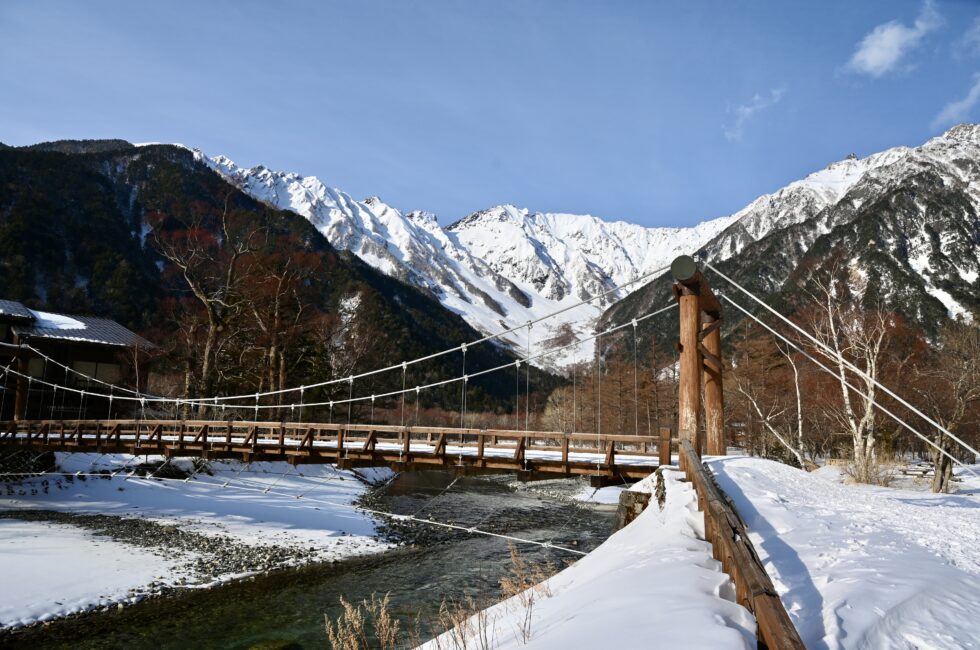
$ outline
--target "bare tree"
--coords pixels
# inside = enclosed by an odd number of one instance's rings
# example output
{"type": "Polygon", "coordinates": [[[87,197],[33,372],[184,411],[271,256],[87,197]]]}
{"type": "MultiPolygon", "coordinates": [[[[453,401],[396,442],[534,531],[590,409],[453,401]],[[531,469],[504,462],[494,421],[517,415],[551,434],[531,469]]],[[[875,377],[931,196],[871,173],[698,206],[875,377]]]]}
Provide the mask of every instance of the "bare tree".
{"type": "MultiPolygon", "coordinates": [[[[203,342],[198,359],[200,370],[195,387],[200,394],[210,394],[214,384],[217,354],[223,343],[233,336],[232,321],[244,307],[244,296],[240,290],[242,279],[248,275],[247,262],[256,249],[256,240],[264,227],[231,210],[233,191],[226,193],[222,211],[216,215],[210,206],[201,202],[193,203],[184,214],[176,215],[152,214],[152,241],[158,253],[170,264],[189,291],[202,316],[203,342]]],[[[182,317],[192,320],[197,316],[187,311],[182,317]]],[[[187,331],[196,333],[196,327],[188,325],[187,331]]]]}
{"type": "Polygon", "coordinates": [[[742,342],[737,350],[736,363],[730,374],[736,391],[743,398],[752,420],[757,420],[763,427],[796,461],[799,467],[806,468],[802,400],[798,367],[792,355],[767,337],[742,342]],[[788,364],[792,370],[795,402],[791,408],[787,403],[788,399],[785,387],[784,367],[788,364]],[[779,357],[771,353],[774,349],[779,351],[779,357]]]}
{"type": "MultiPolygon", "coordinates": [[[[946,429],[954,433],[977,416],[976,408],[980,401],[980,327],[958,319],[947,324],[942,332],[938,349],[932,351],[924,363],[916,365],[913,371],[912,389],[920,397],[918,401],[926,407],[930,415],[946,429]]],[[[932,486],[934,492],[949,492],[952,475],[953,463],[947,454],[956,456],[954,441],[946,434],[937,431],[933,442],[946,453],[934,450],[932,454],[936,465],[932,486]]]]}
{"type": "Polygon", "coordinates": [[[889,315],[879,306],[869,311],[862,310],[848,289],[848,279],[840,280],[840,269],[835,267],[828,280],[813,279],[814,290],[811,294],[814,308],[810,312],[810,326],[817,340],[824,345],[814,347],[816,353],[826,358],[835,372],[841,400],[838,408],[832,410],[836,421],[852,438],[855,478],[862,482],[876,482],[878,469],[875,402],[876,398],[876,385],[891,323],[889,315]],[[849,369],[845,360],[859,369],[861,373],[854,373],[849,369]],[[861,389],[862,394],[847,388],[849,383],[861,389]]]}

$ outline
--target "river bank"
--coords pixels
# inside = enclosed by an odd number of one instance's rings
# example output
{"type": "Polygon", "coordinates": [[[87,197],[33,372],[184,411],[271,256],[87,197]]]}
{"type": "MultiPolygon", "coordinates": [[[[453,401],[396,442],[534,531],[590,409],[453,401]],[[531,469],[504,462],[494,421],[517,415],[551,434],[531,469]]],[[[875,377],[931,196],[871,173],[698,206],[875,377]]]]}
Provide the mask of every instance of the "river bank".
{"type": "MultiPolygon", "coordinates": [[[[122,543],[140,567],[147,563],[141,551],[168,562],[177,557],[175,536],[182,538],[187,552],[201,554],[182,566],[198,567],[184,585],[160,581],[152,590],[133,595],[123,592],[124,609],[97,602],[87,615],[51,621],[0,633],[0,645],[15,647],[187,647],[189,637],[197,647],[246,648],[265,642],[285,639],[299,647],[322,647],[324,641],[323,614],[336,615],[340,596],[353,600],[391,591],[396,614],[409,626],[419,616],[436,612],[444,596],[469,597],[490,603],[500,598],[499,580],[509,571],[508,546],[501,540],[416,524],[394,527],[369,519],[371,540],[364,539],[348,518],[335,531],[328,553],[314,552],[318,547],[298,542],[311,536],[310,528],[294,527],[270,525],[270,519],[243,524],[238,517],[200,516],[208,511],[225,510],[227,505],[199,503],[194,516],[181,517],[144,507],[144,517],[127,517],[120,532],[136,544],[113,538],[107,528],[114,515],[85,513],[97,507],[130,514],[109,498],[105,479],[98,479],[97,488],[71,489],[87,496],[66,498],[67,489],[57,491],[58,496],[32,502],[36,505],[0,519],[0,526],[22,515],[38,525],[81,527],[93,535],[100,530],[110,535],[98,535],[103,550],[122,543]],[[233,559],[219,560],[215,575],[233,577],[215,580],[209,570],[209,547],[220,554],[223,544],[231,544],[233,559]],[[269,533],[259,544],[253,528],[260,526],[269,533]],[[60,503],[62,510],[39,510],[42,503],[60,503]],[[202,522],[220,523],[223,534],[210,529],[202,522]],[[151,542],[167,552],[154,555],[151,542]],[[283,544],[284,535],[292,535],[293,544],[283,544]],[[175,625],[181,632],[171,639],[175,625]]],[[[547,540],[588,551],[609,536],[613,521],[613,511],[579,504],[571,498],[583,491],[579,480],[516,487],[511,477],[454,478],[441,471],[402,475],[381,489],[356,481],[335,481],[358,494],[347,503],[357,500],[397,514],[417,514],[529,538],[547,540]]],[[[308,508],[325,523],[334,519],[323,504],[291,496],[277,505],[289,510],[308,508]]],[[[522,548],[529,559],[562,563],[568,558],[557,550],[522,548]]],[[[216,487],[226,478],[219,473],[206,479],[213,493],[226,494],[229,488],[216,487]]],[[[322,491],[310,497],[321,502],[338,499],[322,491]]],[[[255,493],[266,499],[283,489],[282,481],[267,494],[255,493]]],[[[131,479],[124,486],[123,495],[136,490],[131,479]]],[[[195,499],[202,502],[215,496],[200,494],[195,499]]],[[[178,565],[168,575],[182,574],[178,565]]],[[[343,515],[356,516],[348,506],[343,515]]],[[[237,501],[248,495],[240,489],[237,501]]]]}
{"type": "Polygon", "coordinates": [[[188,460],[171,462],[160,477],[160,459],[113,455],[79,454],[57,459],[62,472],[5,484],[0,497],[0,571],[7,579],[0,607],[0,628],[15,628],[92,610],[130,604],[177,590],[209,587],[270,570],[345,559],[388,549],[393,545],[378,538],[376,521],[353,504],[394,475],[390,471],[344,472],[329,466],[292,467],[284,463],[257,463],[250,466],[224,460],[201,465],[188,460]]]}

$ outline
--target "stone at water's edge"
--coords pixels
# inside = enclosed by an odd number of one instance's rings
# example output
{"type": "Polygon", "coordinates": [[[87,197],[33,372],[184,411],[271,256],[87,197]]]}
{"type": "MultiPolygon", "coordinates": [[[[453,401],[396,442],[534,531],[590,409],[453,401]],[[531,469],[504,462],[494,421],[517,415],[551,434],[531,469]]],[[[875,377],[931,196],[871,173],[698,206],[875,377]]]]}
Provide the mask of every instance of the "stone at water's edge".
{"type": "Polygon", "coordinates": [[[625,490],[620,494],[614,532],[623,528],[633,521],[643,512],[650,502],[651,494],[644,492],[625,490]]]}

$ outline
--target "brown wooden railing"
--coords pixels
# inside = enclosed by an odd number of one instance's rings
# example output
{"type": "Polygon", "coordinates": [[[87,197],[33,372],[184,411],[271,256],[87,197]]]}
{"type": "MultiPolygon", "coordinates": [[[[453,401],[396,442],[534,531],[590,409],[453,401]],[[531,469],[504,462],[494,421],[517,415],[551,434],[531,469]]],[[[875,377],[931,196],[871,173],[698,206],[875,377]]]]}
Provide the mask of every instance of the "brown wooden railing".
{"type": "Polygon", "coordinates": [[[805,646],[787,613],[772,582],[748,537],[744,523],[731,503],[717,484],[709,470],[703,465],[689,440],[681,440],[680,447],[681,468],[696,490],[699,509],[704,512],[706,538],[712,545],[714,558],[722,563],[723,569],[732,579],[735,585],[737,602],[751,611],[756,616],[759,647],[771,650],[805,650],[805,646]]]}
{"type": "Polygon", "coordinates": [[[251,460],[287,460],[293,463],[330,462],[343,466],[389,464],[408,470],[415,466],[438,465],[477,470],[517,471],[550,475],[598,475],[618,479],[644,478],[658,466],[660,443],[656,437],[621,435],[410,426],[253,421],[172,420],[41,420],[0,422],[0,445],[15,445],[43,451],[65,451],[143,454],[251,460]]]}

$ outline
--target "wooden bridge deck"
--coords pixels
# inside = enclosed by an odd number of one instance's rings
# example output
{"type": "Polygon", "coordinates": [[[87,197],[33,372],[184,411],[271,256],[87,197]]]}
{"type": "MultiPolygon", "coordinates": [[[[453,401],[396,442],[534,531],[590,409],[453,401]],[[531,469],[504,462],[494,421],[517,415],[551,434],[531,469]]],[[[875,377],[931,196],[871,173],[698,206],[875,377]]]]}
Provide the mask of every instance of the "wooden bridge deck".
{"type": "Polygon", "coordinates": [[[0,423],[0,444],[43,452],[75,452],[120,453],[173,457],[232,458],[247,461],[287,461],[291,463],[334,463],[341,467],[389,465],[401,471],[439,467],[465,472],[516,472],[526,479],[584,475],[611,480],[641,479],[659,466],[658,438],[646,436],[425,427],[254,421],[158,420],[41,420],[0,423]]]}

